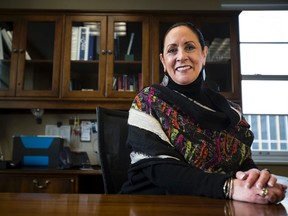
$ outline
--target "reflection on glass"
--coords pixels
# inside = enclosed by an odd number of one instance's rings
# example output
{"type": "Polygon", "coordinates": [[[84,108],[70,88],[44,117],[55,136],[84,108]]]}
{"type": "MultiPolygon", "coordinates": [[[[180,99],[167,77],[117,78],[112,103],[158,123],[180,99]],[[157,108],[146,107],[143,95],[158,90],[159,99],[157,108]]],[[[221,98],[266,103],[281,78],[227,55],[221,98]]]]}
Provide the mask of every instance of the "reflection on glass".
{"type": "Polygon", "coordinates": [[[209,46],[209,51],[207,57],[207,62],[222,62],[228,61],[231,59],[230,54],[230,38],[219,38],[217,37],[213,39],[209,46]]]}
{"type": "Polygon", "coordinates": [[[207,76],[205,82],[207,86],[217,91],[226,92],[231,92],[233,87],[232,86],[231,60],[230,31],[230,26],[228,21],[220,22],[213,22],[210,20],[203,20],[201,25],[199,27],[205,39],[205,42],[209,49],[207,57],[207,63],[205,67],[207,76]]]}
{"type": "Polygon", "coordinates": [[[283,205],[286,200],[286,199],[280,203],[276,204],[258,204],[246,202],[238,201],[232,201],[230,200],[225,202],[224,209],[224,215],[227,216],[232,216],[230,215],[236,216],[251,215],[255,216],[266,215],[287,215],[287,211],[283,205]]]}
{"type": "Polygon", "coordinates": [[[12,49],[13,29],[13,23],[11,22],[2,22],[0,20],[0,69],[0,90],[9,90],[10,76],[11,56],[12,49]]]}
{"type": "Polygon", "coordinates": [[[6,62],[2,60],[0,60],[0,90],[7,90],[9,89],[10,73],[10,62],[6,62]]]}
{"type": "Polygon", "coordinates": [[[99,68],[100,41],[101,38],[100,31],[101,24],[98,22],[73,22],[72,26],[71,41],[71,59],[70,90],[89,91],[93,91],[98,90],[99,68]]]}

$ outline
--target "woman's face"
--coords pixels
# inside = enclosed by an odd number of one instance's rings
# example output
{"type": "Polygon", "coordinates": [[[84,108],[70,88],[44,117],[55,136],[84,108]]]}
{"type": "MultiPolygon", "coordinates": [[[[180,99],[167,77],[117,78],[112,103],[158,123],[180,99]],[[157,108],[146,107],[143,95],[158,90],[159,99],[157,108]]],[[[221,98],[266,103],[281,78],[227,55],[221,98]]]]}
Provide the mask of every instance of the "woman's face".
{"type": "Polygon", "coordinates": [[[164,40],[164,45],[163,54],[160,54],[160,59],[164,68],[164,72],[167,72],[174,82],[181,85],[186,85],[191,83],[196,80],[202,68],[206,62],[206,57],[209,49],[205,46],[204,50],[202,50],[199,40],[196,35],[192,30],[185,26],[178,26],[169,31],[164,40]]]}

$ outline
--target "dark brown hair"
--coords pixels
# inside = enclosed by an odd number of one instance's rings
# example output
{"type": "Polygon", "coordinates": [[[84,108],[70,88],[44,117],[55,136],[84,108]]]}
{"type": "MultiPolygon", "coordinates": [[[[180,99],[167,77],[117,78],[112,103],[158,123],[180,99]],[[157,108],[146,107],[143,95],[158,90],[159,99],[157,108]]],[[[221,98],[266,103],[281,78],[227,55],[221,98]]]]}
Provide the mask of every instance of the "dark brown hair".
{"type": "Polygon", "coordinates": [[[171,30],[175,28],[180,26],[184,26],[188,27],[191,31],[195,33],[200,43],[202,50],[204,50],[205,44],[204,36],[203,35],[199,29],[192,23],[188,22],[178,22],[169,27],[164,36],[163,45],[164,48],[164,42],[167,35],[171,30]]]}

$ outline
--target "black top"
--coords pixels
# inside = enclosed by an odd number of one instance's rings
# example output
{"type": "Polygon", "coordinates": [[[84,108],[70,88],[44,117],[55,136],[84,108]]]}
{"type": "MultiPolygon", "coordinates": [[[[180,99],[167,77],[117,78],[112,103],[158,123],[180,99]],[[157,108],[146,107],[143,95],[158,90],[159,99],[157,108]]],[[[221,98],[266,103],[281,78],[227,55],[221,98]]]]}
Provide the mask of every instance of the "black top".
{"type": "MultiPolygon", "coordinates": [[[[132,165],[128,173],[129,181],[124,184],[120,193],[127,194],[186,194],[219,198],[224,198],[223,187],[225,181],[233,175],[229,174],[215,173],[208,173],[189,164],[172,149],[168,149],[163,141],[157,135],[129,125],[128,143],[131,142],[133,150],[137,152],[137,146],[141,146],[148,155],[152,151],[161,152],[163,147],[171,155],[179,160],[168,158],[149,158],[141,160],[132,165]],[[143,133],[145,138],[140,137],[143,133]],[[134,146],[133,142],[138,142],[134,146]]],[[[175,90],[189,98],[195,100],[203,105],[215,110],[219,111],[221,119],[225,123],[219,124],[216,120],[213,124],[205,119],[209,126],[222,129],[239,123],[239,116],[234,110],[230,108],[229,102],[221,95],[213,91],[202,86],[203,81],[201,72],[197,79],[191,84],[183,86],[177,84],[170,79],[167,88],[155,85],[153,87],[161,89],[165,100],[171,100],[183,105],[181,107],[187,113],[195,111],[189,106],[183,106],[185,98],[171,92],[169,89],[175,90]]],[[[242,171],[252,168],[256,168],[255,164],[250,161],[244,163],[237,169],[242,171]]]]}

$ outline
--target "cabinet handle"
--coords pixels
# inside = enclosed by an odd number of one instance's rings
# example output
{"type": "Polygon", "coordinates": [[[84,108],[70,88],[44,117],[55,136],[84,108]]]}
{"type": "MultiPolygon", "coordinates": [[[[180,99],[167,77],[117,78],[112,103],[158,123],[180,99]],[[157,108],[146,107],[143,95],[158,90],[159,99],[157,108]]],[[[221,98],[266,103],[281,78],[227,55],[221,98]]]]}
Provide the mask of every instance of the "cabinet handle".
{"type": "Polygon", "coordinates": [[[21,53],[25,52],[24,51],[24,49],[20,48],[19,51],[21,53]]]}
{"type": "Polygon", "coordinates": [[[50,182],[50,180],[46,180],[44,183],[44,185],[41,185],[38,181],[37,179],[33,179],[33,182],[35,186],[39,189],[43,189],[48,187],[48,185],[50,182]]]}
{"type": "Polygon", "coordinates": [[[106,54],[108,52],[105,50],[101,50],[102,55],[103,54],[106,54]]]}
{"type": "Polygon", "coordinates": [[[16,53],[18,50],[15,48],[13,48],[12,51],[14,53],[16,53]]]}
{"type": "Polygon", "coordinates": [[[108,50],[107,52],[110,56],[112,54],[112,50],[108,50]]]}

